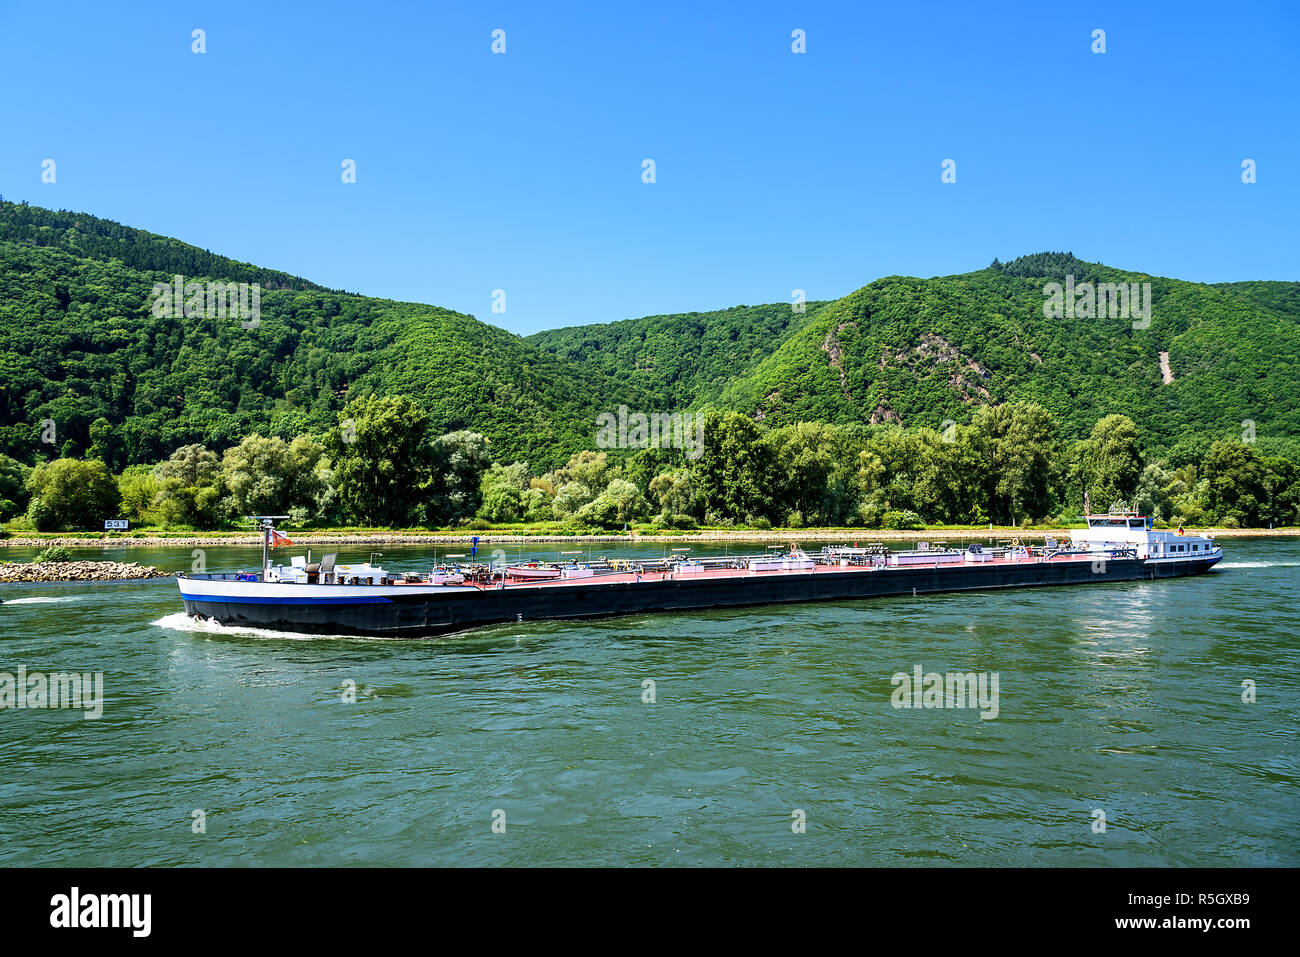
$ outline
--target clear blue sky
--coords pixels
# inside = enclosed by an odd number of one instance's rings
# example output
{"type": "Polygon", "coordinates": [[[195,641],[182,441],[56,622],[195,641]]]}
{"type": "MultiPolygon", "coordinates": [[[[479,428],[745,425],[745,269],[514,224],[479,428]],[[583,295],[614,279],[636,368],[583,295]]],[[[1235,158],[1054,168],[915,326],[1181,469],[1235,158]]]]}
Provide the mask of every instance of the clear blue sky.
{"type": "Polygon", "coordinates": [[[787,3],[323,3],[74,3],[56,6],[0,0],[4,93],[0,100],[0,192],[8,199],[92,213],[352,292],[444,305],[523,334],[563,325],[785,300],[799,287],[811,298],[837,298],[885,274],[944,275],[1051,248],[1131,269],[1195,280],[1300,279],[1300,3],[1073,4],[787,3]],[[490,313],[493,289],[506,290],[506,315],[490,313]],[[1258,183],[1240,182],[1244,158],[1256,160],[1258,183]],[[342,160],[357,161],[357,183],[340,182],[342,160]],[[957,183],[940,183],[942,161],[956,160],[957,183]],[[206,30],[206,54],[191,53],[193,28],[206,30]],[[40,182],[43,159],[56,160],[56,184],[40,182]],[[793,29],[806,30],[807,53],[791,53],[793,29]],[[1092,30],[1106,30],[1106,53],[1091,53],[1092,30]],[[506,54],[490,52],[495,28],[506,30],[506,54]],[[644,158],[656,161],[657,183],[641,182],[644,158]]]}

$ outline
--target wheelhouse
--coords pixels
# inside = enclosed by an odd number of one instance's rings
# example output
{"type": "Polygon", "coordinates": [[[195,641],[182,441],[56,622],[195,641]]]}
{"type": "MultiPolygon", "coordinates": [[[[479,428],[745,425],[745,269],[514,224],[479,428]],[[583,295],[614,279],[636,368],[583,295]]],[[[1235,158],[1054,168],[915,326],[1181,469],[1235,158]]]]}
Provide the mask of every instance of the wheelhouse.
{"type": "Polygon", "coordinates": [[[1105,550],[1126,546],[1135,550],[1140,559],[1163,561],[1195,560],[1221,557],[1222,551],[1209,536],[1187,535],[1181,527],[1177,531],[1153,530],[1148,517],[1134,512],[1121,512],[1102,515],[1085,515],[1087,529],[1070,531],[1071,539],[1076,546],[1096,550],[1105,550]]]}

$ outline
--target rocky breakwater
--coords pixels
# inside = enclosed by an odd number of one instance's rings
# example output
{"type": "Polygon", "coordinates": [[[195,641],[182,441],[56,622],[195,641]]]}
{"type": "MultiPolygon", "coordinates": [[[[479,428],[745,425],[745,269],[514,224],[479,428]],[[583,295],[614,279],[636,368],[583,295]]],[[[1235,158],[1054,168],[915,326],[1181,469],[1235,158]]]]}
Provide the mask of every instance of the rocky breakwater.
{"type": "Polygon", "coordinates": [[[145,566],[134,563],[84,560],[86,561],[8,562],[0,563],[0,583],[67,581],[112,581],[164,577],[168,577],[169,573],[161,571],[156,566],[145,566]]]}

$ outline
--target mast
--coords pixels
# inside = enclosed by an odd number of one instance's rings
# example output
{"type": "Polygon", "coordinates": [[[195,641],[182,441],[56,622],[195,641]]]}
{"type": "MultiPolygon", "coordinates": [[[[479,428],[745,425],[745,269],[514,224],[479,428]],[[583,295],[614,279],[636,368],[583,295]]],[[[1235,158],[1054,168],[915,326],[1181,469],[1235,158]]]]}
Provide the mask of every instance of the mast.
{"type": "Polygon", "coordinates": [[[289,520],[289,515],[257,515],[255,516],[246,516],[246,519],[252,521],[262,534],[262,554],[261,577],[264,582],[270,566],[270,548],[271,534],[275,531],[274,524],[276,520],[289,520]]]}

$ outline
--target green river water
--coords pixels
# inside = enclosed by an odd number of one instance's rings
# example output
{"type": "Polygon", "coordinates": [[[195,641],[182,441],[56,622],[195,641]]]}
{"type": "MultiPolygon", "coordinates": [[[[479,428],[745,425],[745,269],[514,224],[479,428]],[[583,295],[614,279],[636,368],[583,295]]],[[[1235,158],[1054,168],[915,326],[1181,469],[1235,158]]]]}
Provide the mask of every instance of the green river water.
{"type": "MultiPolygon", "coordinates": [[[[188,621],[174,582],[0,585],[0,672],[103,672],[103,715],[89,720],[76,710],[0,709],[0,865],[269,865],[1295,865],[1300,863],[1297,722],[1300,661],[1300,539],[1225,540],[1226,559],[1211,575],[1179,580],[628,617],[587,623],[533,622],[415,641],[258,634],[188,621]],[[891,675],[922,671],[998,674],[997,717],[969,708],[893,708],[891,675]],[[1243,702],[1243,682],[1254,682],[1257,701],[1243,702]]],[[[84,554],[188,570],[190,548],[131,548],[84,554]]],[[[210,571],[257,566],[254,548],[208,548],[210,571]]],[[[397,570],[427,567],[427,548],[388,546],[382,563],[397,570]]],[[[607,556],[662,555],[662,546],[606,547],[607,556]]],[[[0,559],[25,560],[32,550],[8,548],[0,559]]],[[[340,547],[340,561],[367,557],[340,547]]]]}

